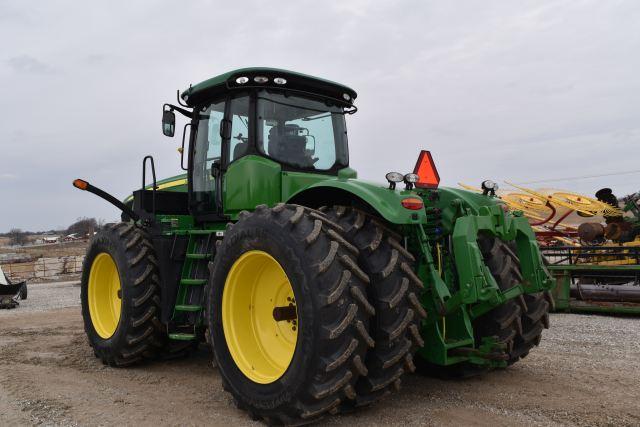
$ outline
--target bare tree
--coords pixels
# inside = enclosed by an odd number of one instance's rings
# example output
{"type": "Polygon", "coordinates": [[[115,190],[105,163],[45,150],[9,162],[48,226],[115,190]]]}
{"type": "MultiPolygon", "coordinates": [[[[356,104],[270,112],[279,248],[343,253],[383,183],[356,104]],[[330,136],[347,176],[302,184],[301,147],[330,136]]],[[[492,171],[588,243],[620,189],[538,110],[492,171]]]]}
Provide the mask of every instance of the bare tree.
{"type": "Polygon", "coordinates": [[[95,231],[99,228],[98,223],[95,218],[82,217],[77,219],[75,223],[68,227],[66,231],[67,234],[76,234],[80,237],[87,235],[91,236],[95,231]]]}
{"type": "Polygon", "coordinates": [[[12,228],[7,235],[11,240],[10,240],[12,245],[24,245],[27,241],[27,233],[18,228],[12,228]]]}

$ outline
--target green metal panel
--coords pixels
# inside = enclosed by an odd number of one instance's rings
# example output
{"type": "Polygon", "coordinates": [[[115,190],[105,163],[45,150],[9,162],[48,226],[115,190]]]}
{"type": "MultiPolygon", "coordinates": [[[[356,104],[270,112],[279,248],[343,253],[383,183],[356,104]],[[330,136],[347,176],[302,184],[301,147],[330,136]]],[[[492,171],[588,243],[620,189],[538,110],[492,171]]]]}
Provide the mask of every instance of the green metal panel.
{"type": "Polygon", "coordinates": [[[307,190],[326,188],[341,190],[361,199],[372,207],[385,219],[393,224],[418,224],[426,222],[426,215],[424,210],[409,210],[402,207],[401,202],[406,197],[419,197],[417,192],[413,190],[409,191],[402,189],[390,190],[387,185],[380,184],[354,179],[347,179],[329,176],[322,179],[318,179],[314,182],[315,178],[309,177],[302,173],[289,173],[287,178],[289,182],[285,183],[285,177],[283,177],[283,198],[288,200],[307,190]]]}
{"type": "Polygon", "coordinates": [[[223,180],[223,204],[225,213],[235,219],[240,210],[253,210],[258,204],[265,204],[272,206],[281,201],[281,166],[277,163],[266,158],[253,155],[248,155],[230,164],[223,180]]]}
{"type": "MultiPolygon", "coordinates": [[[[160,180],[156,182],[157,190],[166,191],[187,192],[187,174],[182,174],[160,180]]],[[[127,203],[131,202],[133,198],[133,193],[124,199],[123,202],[127,203]]],[[[147,190],[152,190],[152,183],[151,183],[144,188],[147,190]]]]}
{"type": "Polygon", "coordinates": [[[554,286],[552,293],[555,303],[555,311],[597,313],[611,313],[632,315],[636,315],[640,314],[640,304],[628,302],[596,301],[581,300],[573,298],[570,295],[572,280],[572,274],[578,273],[579,274],[589,271],[598,272],[636,272],[640,270],[640,265],[613,265],[615,266],[601,265],[578,264],[568,265],[557,264],[548,266],[549,271],[552,273],[554,280],[554,286]]]}
{"type": "Polygon", "coordinates": [[[449,365],[465,360],[477,364],[496,366],[505,365],[504,361],[491,359],[490,355],[499,350],[500,344],[488,338],[477,344],[474,340],[472,320],[507,301],[525,293],[532,293],[551,288],[554,284],[543,267],[541,256],[532,230],[525,218],[505,212],[495,200],[489,197],[452,189],[444,188],[437,192],[438,197],[432,192],[422,192],[428,212],[438,212],[440,218],[437,224],[426,223],[413,228],[416,232],[411,247],[418,260],[418,273],[424,282],[426,288],[421,300],[429,314],[423,323],[422,334],[427,344],[420,351],[422,356],[433,363],[441,365],[449,365]],[[515,241],[523,275],[523,283],[506,290],[501,290],[485,264],[477,242],[480,235],[490,235],[506,241],[515,241]],[[446,236],[451,236],[451,253],[436,261],[433,254],[440,256],[438,246],[446,244],[446,236]]]}
{"type": "Polygon", "coordinates": [[[307,189],[321,182],[325,182],[331,180],[336,180],[335,176],[320,174],[296,172],[288,172],[286,171],[282,173],[282,186],[281,201],[287,201],[302,191],[307,189]]]}

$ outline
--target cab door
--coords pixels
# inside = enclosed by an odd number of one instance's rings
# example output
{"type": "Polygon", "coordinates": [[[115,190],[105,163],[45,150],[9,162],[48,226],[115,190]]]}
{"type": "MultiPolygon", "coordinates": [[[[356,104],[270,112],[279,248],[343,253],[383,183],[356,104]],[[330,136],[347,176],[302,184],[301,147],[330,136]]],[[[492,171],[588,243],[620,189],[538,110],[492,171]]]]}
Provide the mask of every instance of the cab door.
{"type": "MultiPolygon", "coordinates": [[[[256,148],[256,129],[255,98],[247,94],[238,96],[230,100],[228,106],[229,144],[223,145],[224,171],[223,187],[224,213],[233,219],[241,210],[253,210],[257,205],[264,204],[271,206],[280,201],[281,168],[279,164],[262,156],[256,148]],[[228,145],[229,151],[224,150],[228,145]]],[[[258,125],[263,121],[260,117],[256,117],[258,125]]]]}
{"type": "Polygon", "coordinates": [[[222,219],[221,215],[222,209],[221,192],[219,182],[223,153],[223,132],[226,103],[226,98],[198,108],[196,117],[194,118],[193,127],[195,131],[190,148],[189,165],[189,206],[191,214],[198,220],[208,221],[222,219]]]}

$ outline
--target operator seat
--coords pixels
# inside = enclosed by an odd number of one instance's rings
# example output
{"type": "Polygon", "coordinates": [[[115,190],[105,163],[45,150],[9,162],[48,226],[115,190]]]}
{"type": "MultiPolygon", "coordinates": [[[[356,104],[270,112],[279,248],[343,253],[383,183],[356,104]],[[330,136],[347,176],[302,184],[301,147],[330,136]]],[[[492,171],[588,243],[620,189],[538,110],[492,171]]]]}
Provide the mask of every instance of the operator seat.
{"type": "Polygon", "coordinates": [[[247,153],[248,146],[248,142],[241,142],[236,144],[233,151],[233,155],[231,159],[231,162],[236,160],[243,156],[247,153]]]}
{"type": "Polygon", "coordinates": [[[269,132],[269,154],[276,159],[286,161],[298,166],[305,167],[312,164],[312,160],[308,154],[306,149],[307,137],[299,135],[299,125],[292,125],[276,126],[272,127],[269,132]]]}

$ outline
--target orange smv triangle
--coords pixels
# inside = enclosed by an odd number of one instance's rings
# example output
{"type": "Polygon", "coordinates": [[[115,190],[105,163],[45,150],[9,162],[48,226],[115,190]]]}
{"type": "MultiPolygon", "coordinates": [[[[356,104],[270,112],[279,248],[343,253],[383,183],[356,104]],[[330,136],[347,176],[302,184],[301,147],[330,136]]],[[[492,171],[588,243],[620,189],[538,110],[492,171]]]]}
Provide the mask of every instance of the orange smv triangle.
{"type": "Polygon", "coordinates": [[[418,160],[414,169],[414,173],[420,177],[415,187],[424,188],[435,189],[439,186],[440,178],[432,157],[430,151],[422,150],[420,153],[418,160]]]}

